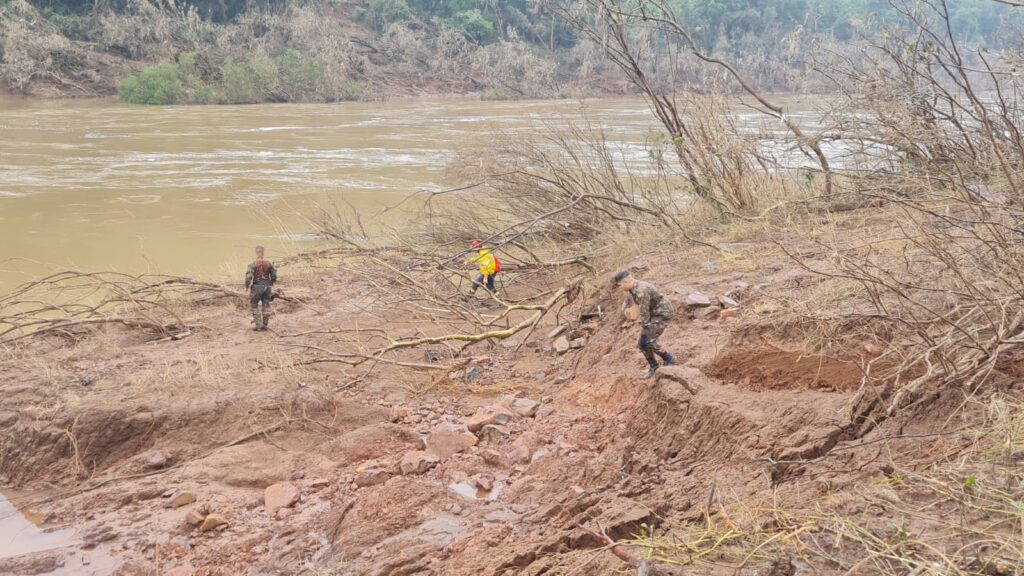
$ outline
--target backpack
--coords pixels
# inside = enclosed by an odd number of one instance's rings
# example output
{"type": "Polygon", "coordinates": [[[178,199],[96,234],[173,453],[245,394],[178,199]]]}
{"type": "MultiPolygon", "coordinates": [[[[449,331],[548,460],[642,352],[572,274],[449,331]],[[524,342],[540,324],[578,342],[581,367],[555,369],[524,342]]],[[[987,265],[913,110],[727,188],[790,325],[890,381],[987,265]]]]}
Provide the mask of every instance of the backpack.
{"type": "Polygon", "coordinates": [[[495,274],[501,272],[501,263],[499,259],[495,256],[494,259],[495,266],[494,271],[495,274]]]}

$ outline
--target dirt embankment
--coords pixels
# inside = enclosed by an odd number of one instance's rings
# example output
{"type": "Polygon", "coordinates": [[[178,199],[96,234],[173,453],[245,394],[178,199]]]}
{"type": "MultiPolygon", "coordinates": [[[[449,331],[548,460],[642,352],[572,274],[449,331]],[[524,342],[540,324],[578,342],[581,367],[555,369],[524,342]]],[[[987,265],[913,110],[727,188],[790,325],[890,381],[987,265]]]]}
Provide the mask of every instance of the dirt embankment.
{"type": "MultiPolygon", "coordinates": [[[[331,362],[309,364],[290,345],[290,334],[356,326],[365,331],[397,319],[361,301],[364,279],[342,271],[281,277],[302,302],[280,305],[270,334],[249,331],[242,307],[221,301],[190,310],[197,326],[186,339],[145,342],[134,329],[115,326],[38,339],[5,353],[0,391],[0,486],[41,492],[19,499],[54,525],[74,526],[82,546],[0,560],[0,574],[41,573],[98,552],[116,558],[118,575],[186,575],[615,574],[646,556],[650,573],[720,574],[877,573],[866,548],[813,522],[841,512],[865,526],[860,538],[889,542],[901,534],[945,530],[911,513],[925,493],[902,494],[894,471],[960,447],[962,436],[949,431],[979,418],[975,409],[955,411],[962,396],[940,396],[927,409],[886,419],[869,400],[849,407],[859,384],[855,362],[797,351],[799,342],[773,342],[751,335],[748,321],[764,289],[784,277],[741,272],[677,279],[669,262],[643,275],[663,288],[679,310],[662,343],[681,357],[683,365],[663,368],[653,380],[641,379],[642,358],[634,348],[637,328],[620,295],[601,291],[585,307],[602,313],[583,322],[565,317],[576,340],[566,353],[554,342],[552,321],[527,335],[476,346],[454,371],[415,369],[391,364],[354,368],[331,362]],[[737,313],[685,305],[689,293],[734,294],[743,289],[737,313]],[[579,526],[631,543],[618,558],[579,526]]],[[[440,354],[415,349],[404,360],[430,366],[440,354]]]]}

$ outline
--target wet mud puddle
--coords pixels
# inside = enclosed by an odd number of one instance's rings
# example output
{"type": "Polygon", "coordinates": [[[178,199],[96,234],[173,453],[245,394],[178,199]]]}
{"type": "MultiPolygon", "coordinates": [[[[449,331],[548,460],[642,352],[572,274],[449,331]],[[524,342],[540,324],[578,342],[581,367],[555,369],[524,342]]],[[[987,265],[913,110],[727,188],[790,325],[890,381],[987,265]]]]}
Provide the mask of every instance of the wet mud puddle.
{"type": "Polygon", "coordinates": [[[0,574],[6,569],[5,565],[12,559],[28,555],[40,556],[38,562],[32,562],[41,572],[33,569],[33,573],[55,576],[106,576],[113,573],[117,564],[116,560],[103,550],[80,550],[81,541],[76,537],[76,531],[72,528],[48,529],[43,524],[43,518],[27,509],[20,509],[12,503],[4,493],[0,492],[0,574]],[[43,556],[56,557],[56,561],[49,561],[43,556]]]}

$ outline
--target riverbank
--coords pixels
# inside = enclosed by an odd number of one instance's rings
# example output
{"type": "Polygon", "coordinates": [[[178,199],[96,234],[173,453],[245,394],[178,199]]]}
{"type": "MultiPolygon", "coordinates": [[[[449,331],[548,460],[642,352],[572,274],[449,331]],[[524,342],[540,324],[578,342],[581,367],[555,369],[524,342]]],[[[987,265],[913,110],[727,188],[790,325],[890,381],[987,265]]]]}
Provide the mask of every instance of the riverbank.
{"type": "MultiPolygon", "coordinates": [[[[244,299],[214,287],[160,300],[178,321],[159,329],[114,323],[64,328],[4,347],[0,477],[4,486],[53,486],[54,496],[31,504],[51,523],[76,527],[83,541],[122,560],[114,574],[451,574],[617,573],[625,562],[580,528],[606,532],[629,562],[646,558],[653,573],[876,574],[940,558],[992,567],[1017,565],[1013,547],[980,548],[985,541],[1016,542],[1018,513],[998,493],[1001,478],[1014,470],[1013,455],[1024,449],[1013,366],[1000,368],[986,387],[966,402],[959,390],[945,389],[893,416],[885,412],[885,387],[863,386],[861,366],[879,350],[855,331],[832,335],[826,348],[802,316],[809,302],[837,296],[828,280],[796,265],[754,224],[734,224],[702,230],[712,247],[663,238],[631,244],[594,243],[585,266],[522,264],[505,252],[504,307],[482,296],[462,302],[448,286],[434,302],[423,290],[431,275],[399,252],[342,248],[280,263],[281,291],[269,333],[249,331],[244,299]],[[647,381],[636,345],[636,316],[623,296],[606,287],[610,271],[627,265],[662,289],[678,311],[661,342],[683,360],[647,381]],[[458,341],[445,338],[479,322],[484,331],[516,326],[509,336],[458,341]],[[540,320],[512,305],[557,302],[578,281],[564,305],[541,307],[540,320]],[[953,511],[968,530],[948,530],[953,511]]],[[[863,207],[832,221],[836,233],[886,225],[887,212],[863,207]]],[[[0,559],[0,573],[23,574],[37,557],[0,559]]],[[[775,239],[807,255],[814,242],[803,233],[775,239]]],[[[74,550],[41,553],[58,563],[74,550]]],[[[824,253],[805,262],[811,267],[828,261],[824,253]]]]}

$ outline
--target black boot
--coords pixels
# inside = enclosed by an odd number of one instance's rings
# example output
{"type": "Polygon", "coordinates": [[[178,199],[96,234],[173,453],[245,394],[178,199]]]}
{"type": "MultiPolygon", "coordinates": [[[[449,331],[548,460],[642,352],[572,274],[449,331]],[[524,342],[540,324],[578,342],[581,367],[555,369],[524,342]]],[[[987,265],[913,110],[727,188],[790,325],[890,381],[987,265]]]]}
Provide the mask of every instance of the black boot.
{"type": "Polygon", "coordinates": [[[666,366],[675,365],[677,362],[675,357],[671,354],[667,352],[659,353],[663,361],[663,365],[666,366]]]}

